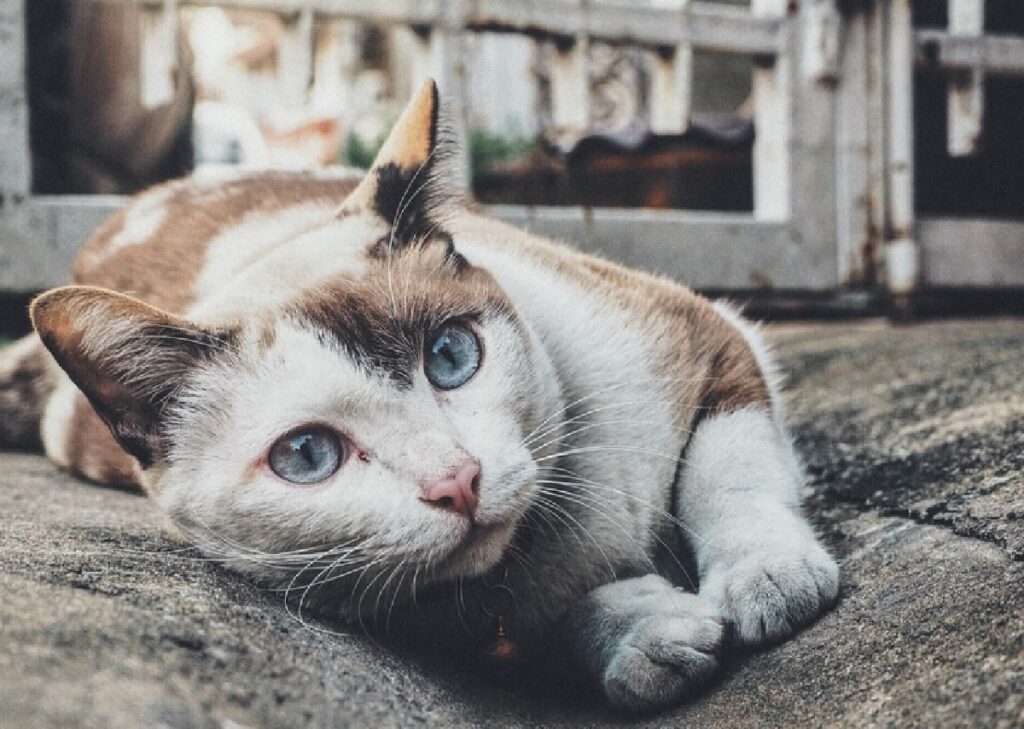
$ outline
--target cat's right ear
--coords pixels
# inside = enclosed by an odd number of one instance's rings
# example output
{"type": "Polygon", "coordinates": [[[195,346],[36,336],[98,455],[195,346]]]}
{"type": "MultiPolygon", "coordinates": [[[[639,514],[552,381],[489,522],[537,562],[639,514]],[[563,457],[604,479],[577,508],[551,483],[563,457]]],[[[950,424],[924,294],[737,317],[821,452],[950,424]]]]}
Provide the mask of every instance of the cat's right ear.
{"type": "Polygon", "coordinates": [[[165,454],[161,433],[161,420],[164,407],[177,391],[192,368],[220,353],[231,349],[235,333],[209,331],[191,324],[180,318],[128,296],[103,289],[83,286],[67,286],[44,293],[33,302],[30,310],[33,326],[56,361],[88,399],[124,450],[138,459],[144,468],[165,454]]]}
{"type": "Polygon", "coordinates": [[[341,205],[339,215],[371,214],[388,223],[392,229],[392,245],[401,246],[417,236],[435,229],[437,209],[459,197],[450,168],[451,157],[455,149],[452,142],[441,143],[439,130],[441,109],[438,88],[433,80],[427,80],[411,100],[395,124],[364,178],[341,205]]]}

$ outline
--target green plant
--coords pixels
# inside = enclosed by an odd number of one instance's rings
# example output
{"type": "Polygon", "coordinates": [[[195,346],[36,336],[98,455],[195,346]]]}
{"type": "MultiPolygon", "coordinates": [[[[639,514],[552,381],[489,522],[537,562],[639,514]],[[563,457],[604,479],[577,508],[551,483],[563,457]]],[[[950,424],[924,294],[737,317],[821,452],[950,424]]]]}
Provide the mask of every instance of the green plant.
{"type": "MultiPolygon", "coordinates": [[[[472,174],[474,178],[487,173],[498,163],[527,156],[537,147],[536,139],[519,135],[501,135],[481,129],[472,129],[469,134],[469,151],[472,174]]],[[[339,151],[337,160],[339,164],[368,170],[387,136],[383,135],[369,142],[354,133],[349,133],[339,151]]]]}
{"type": "Polygon", "coordinates": [[[535,148],[537,143],[535,139],[519,135],[504,136],[481,129],[472,129],[469,134],[469,146],[471,170],[474,178],[478,177],[488,172],[498,163],[511,159],[517,159],[529,155],[535,148]]]}
{"type": "Polygon", "coordinates": [[[349,132],[338,154],[338,162],[343,165],[368,170],[386,138],[383,134],[374,140],[367,142],[356,134],[349,132]]]}

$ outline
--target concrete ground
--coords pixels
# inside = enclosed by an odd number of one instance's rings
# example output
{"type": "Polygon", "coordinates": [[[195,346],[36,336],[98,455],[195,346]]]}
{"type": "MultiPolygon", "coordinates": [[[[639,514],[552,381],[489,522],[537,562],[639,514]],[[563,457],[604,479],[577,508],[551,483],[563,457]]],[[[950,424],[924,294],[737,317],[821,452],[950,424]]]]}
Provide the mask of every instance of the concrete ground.
{"type": "Polygon", "coordinates": [[[297,624],[277,599],[181,549],[144,498],[77,483],[34,455],[0,454],[0,725],[7,727],[338,727],[605,725],[734,727],[783,726],[1024,726],[1024,319],[931,323],[897,329],[880,322],[780,327],[771,332],[790,377],[790,412],[815,488],[807,507],[843,564],[843,590],[838,608],[787,644],[757,654],[731,657],[719,684],[688,705],[637,720],[611,714],[592,699],[553,697],[484,681],[470,674],[395,655],[365,638],[297,624]]]}

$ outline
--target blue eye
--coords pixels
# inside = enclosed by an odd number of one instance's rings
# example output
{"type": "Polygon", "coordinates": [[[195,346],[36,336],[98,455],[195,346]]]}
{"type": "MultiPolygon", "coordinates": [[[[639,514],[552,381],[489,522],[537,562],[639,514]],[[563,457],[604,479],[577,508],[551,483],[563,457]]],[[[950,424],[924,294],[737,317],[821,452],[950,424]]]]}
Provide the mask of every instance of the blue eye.
{"type": "Polygon", "coordinates": [[[272,446],[268,460],[270,466],[274,473],[288,481],[299,484],[308,484],[319,483],[335,473],[343,461],[344,450],[340,439],[336,433],[325,427],[313,426],[294,431],[282,437],[272,446]]]}
{"type": "Polygon", "coordinates": [[[480,365],[480,346],[476,336],[469,328],[457,323],[448,323],[428,339],[424,354],[424,371],[430,383],[435,387],[442,390],[450,390],[463,386],[474,374],[480,365]]]}

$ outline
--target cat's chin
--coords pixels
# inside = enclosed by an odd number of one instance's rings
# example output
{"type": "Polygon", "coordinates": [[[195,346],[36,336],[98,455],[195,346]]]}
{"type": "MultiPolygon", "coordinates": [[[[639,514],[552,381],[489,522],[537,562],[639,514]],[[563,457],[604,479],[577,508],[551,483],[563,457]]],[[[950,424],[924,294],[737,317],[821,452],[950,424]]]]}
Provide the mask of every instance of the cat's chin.
{"type": "Polygon", "coordinates": [[[475,526],[470,529],[464,538],[444,561],[439,572],[450,578],[469,578],[483,575],[499,563],[512,539],[517,520],[511,519],[502,523],[475,526]]]}

